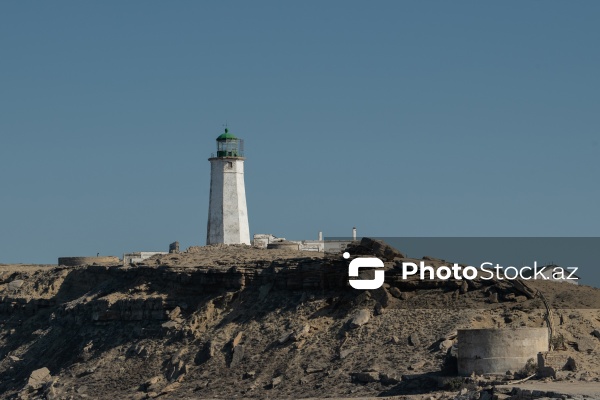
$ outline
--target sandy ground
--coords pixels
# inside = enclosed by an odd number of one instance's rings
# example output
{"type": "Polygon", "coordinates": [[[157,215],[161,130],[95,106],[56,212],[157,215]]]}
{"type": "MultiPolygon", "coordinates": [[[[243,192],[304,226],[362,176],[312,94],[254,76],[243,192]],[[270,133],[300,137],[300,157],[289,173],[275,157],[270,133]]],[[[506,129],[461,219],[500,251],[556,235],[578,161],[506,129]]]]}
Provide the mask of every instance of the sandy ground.
{"type": "Polygon", "coordinates": [[[5,272],[11,273],[16,272],[34,272],[40,270],[48,270],[57,266],[55,265],[49,265],[27,264],[0,264],[0,273],[5,272]]]}
{"type": "Polygon", "coordinates": [[[596,382],[548,382],[530,381],[519,384],[502,386],[504,387],[525,389],[528,390],[538,390],[547,392],[552,391],[558,394],[561,394],[573,396],[588,396],[594,399],[600,399],[600,383],[596,382]]]}

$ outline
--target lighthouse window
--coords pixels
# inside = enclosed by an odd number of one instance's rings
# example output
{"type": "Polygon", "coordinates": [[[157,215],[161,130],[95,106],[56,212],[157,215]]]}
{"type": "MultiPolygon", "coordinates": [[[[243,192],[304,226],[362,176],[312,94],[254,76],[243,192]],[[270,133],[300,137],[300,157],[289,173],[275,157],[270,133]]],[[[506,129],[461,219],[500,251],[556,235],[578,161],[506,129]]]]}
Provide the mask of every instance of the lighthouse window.
{"type": "Polygon", "coordinates": [[[227,162],[227,168],[231,169],[233,165],[232,166],[232,162],[227,162]]]}

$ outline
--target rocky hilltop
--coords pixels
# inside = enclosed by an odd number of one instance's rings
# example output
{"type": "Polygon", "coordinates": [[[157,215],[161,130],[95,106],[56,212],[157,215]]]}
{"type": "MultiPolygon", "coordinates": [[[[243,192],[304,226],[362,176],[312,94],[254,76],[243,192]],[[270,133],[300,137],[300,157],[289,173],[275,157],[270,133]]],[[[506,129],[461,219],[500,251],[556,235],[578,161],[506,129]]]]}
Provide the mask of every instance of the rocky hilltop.
{"type": "MultiPolygon", "coordinates": [[[[247,246],[218,246],[193,247],[182,253],[157,256],[135,266],[84,266],[76,267],[0,265],[0,392],[3,398],[77,399],[90,398],[334,398],[390,396],[401,398],[526,398],[512,389],[502,389],[502,384],[519,379],[528,371],[510,371],[505,377],[456,377],[455,330],[462,328],[541,327],[552,325],[554,353],[573,363],[545,380],[598,382],[600,371],[598,352],[600,321],[600,290],[590,287],[548,282],[469,281],[401,279],[398,265],[403,261],[414,261],[382,242],[366,239],[349,250],[352,255],[375,255],[385,260],[386,282],[382,288],[368,292],[348,288],[348,261],[339,256],[325,256],[309,252],[259,249],[247,246]]],[[[427,257],[430,266],[446,265],[445,261],[427,257]]]]}

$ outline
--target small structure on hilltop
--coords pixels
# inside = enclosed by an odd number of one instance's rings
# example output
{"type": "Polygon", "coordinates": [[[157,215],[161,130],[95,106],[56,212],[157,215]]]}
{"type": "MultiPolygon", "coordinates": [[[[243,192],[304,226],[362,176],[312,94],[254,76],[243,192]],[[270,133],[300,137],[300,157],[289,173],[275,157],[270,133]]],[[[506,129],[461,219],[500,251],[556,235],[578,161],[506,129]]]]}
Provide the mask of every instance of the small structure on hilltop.
{"type": "Polygon", "coordinates": [[[244,163],[243,140],[233,136],[226,128],[224,133],[217,137],[217,154],[213,153],[209,159],[211,166],[211,175],[210,194],[206,244],[250,244],[249,228],[244,179],[244,163]]]}
{"type": "Polygon", "coordinates": [[[253,246],[261,248],[267,248],[270,243],[274,243],[282,241],[285,241],[285,238],[279,238],[271,234],[254,234],[253,237],[253,243],[252,241],[253,246]]]}
{"type": "Polygon", "coordinates": [[[159,251],[143,251],[124,253],[122,263],[125,266],[141,262],[155,255],[162,255],[174,253],[179,253],[179,242],[177,241],[169,244],[169,252],[159,251]]]}
{"type": "Polygon", "coordinates": [[[310,240],[292,241],[277,237],[271,234],[254,234],[253,239],[253,244],[255,247],[271,249],[292,249],[304,251],[325,252],[325,242],[323,241],[322,232],[319,232],[319,240],[310,240]]]}
{"type": "Polygon", "coordinates": [[[272,249],[277,248],[292,248],[291,244],[297,244],[298,250],[305,251],[309,251],[329,253],[343,253],[348,245],[356,241],[356,227],[352,227],[352,239],[333,239],[323,240],[323,232],[318,232],[318,240],[301,240],[295,241],[277,237],[271,234],[254,234],[252,243],[255,247],[272,249]],[[282,242],[286,242],[286,246],[280,245],[282,242]]]}
{"type": "Polygon", "coordinates": [[[120,264],[120,259],[115,256],[110,256],[74,257],[58,257],[58,265],[69,266],[94,265],[102,265],[106,266],[111,265],[116,265],[120,264]]]}
{"type": "Polygon", "coordinates": [[[123,254],[123,266],[127,266],[133,263],[138,263],[151,257],[158,254],[163,255],[169,253],[165,252],[159,252],[154,251],[150,252],[135,252],[127,253],[123,254]]]}

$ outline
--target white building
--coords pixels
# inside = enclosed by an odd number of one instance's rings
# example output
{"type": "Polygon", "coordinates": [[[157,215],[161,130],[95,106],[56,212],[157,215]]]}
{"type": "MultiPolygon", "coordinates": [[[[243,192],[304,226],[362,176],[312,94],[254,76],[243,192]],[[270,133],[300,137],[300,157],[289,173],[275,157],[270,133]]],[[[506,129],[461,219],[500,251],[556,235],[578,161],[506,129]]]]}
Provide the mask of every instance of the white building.
{"type": "Polygon", "coordinates": [[[206,244],[212,244],[222,243],[229,244],[250,244],[249,226],[244,181],[244,170],[243,141],[230,134],[226,128],[224,133],[217,138],[217,154],[209,159],[211,166],[211,181],[206,244]]]}
{"type": "Polygon", "coordinates": [[[323,236],[322,232],[319,232],[317,240],[286,241],[286,239],[277,237],[271,234],[253,234],[253,245],[262,248],[267,248],[269,244],[281,242],[294,243],[298,244],[299,250],[329,253],[343,253],[348,245],[355,241],[356,241],[356,229],[354,226],[352,233],[353,233],[352,240],[323,240],[323,236]]]}
{"type": "Polygon", "coordinates": [[[253,236],[253,240],[252,245],[261,248],[267,248],[268,244],[272,243],[285,241],[285,238],[279,238],[271,234],[254,234],[253,236]]]}

